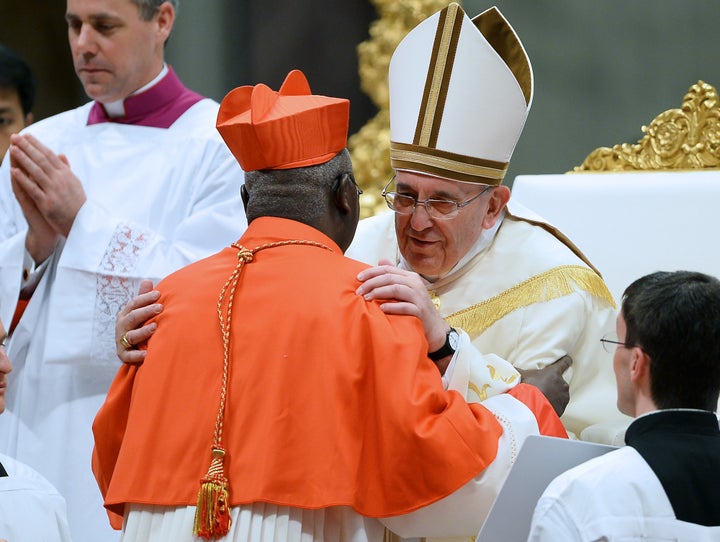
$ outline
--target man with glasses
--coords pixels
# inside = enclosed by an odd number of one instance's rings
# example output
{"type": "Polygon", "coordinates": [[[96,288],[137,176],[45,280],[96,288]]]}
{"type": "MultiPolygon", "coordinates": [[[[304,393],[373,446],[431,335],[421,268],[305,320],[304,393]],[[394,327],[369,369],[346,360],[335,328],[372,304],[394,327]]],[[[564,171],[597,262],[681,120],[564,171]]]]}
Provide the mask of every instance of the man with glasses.
{"type": "MultiPolygon", "coordinates": [[[[413,28],[393,53],[389,73],[390,95],[391,161],[396,174],[382,191],[391,211],[362,221],[347,255],[379,267],[362,272],[359,278],[365,282],[357,292],[370,298],[397,300],[384,305],[387,312],[419,314],[434,335],[448,334],[446,344],[435,353],[440,368],[451,351],[455,327],[465,330],[482,353],[501,357],[525,372],[523,378],[563,357],[571,356],[572,366],[566,373],[570,388],[570,401],[562,418],[568,430],[578,436],[591,424],[623,419],[614,404],[613,381],[609,358],[602,350],[598,340],[611,326],[615,315],[613,299],[598,272],[568,238],[528,210],[510,201],[510,189],[501,184],[530,107],[533,89],[531,64],[516,34],[497,9],[492,7],[471,21],[455,3],[413,28]]],[[[481,388],[468,399],[483,399],[481,388]]]]}
{"type": "Polygon", "coordinates": [[[346,142],[349,113],[348,100],[311,94],[305,76],[295,69],[276,93],[263,84],[236,88],[222,101],[217,128],[247,174],[242,193],[249,223],[248,231],[233,245],[168,277],[158,285],[163,306],[143,364],[122,366],[93,425],[96,445],[92,464],[115,527],[124,529],[124,540],[197,541],[197,537],[229,540],[336,541],[384,541],[384,525],[407,535],[476,535],[523,439],[527,434],[567,435],[552,407],[535,387],[517,383],[517,372],[503,360],[484,360],[489,399],[482,404],[464,402],[468,357],[479,356],[463,332],[446,378],[456,391],[446,389],[434,364],[427,357],[429,347],[418,318],[384,314],[376,301],[366,301],[355,293],[358,272],[368,266],[342,256],[355,232],[360,206],[346,142]]]}
{"type": "Polygon", "coordinates": [[[621,311],[617,318],[616,333],[601,340],[614,354],[613,364],[617,385],[617,405],[622,412],[635,418],[625,433],[626,446],[580,465],[558,476],[547,488],[536,506],[529,541],[534,542],[605,540],[673,540],[699,542],[720,540],[720,499],[716,496],[720,482],[720,434],[716,412],[720,390],[720,280],[697,271],[655,272],[636,280],[624,291],[621,311]]]}

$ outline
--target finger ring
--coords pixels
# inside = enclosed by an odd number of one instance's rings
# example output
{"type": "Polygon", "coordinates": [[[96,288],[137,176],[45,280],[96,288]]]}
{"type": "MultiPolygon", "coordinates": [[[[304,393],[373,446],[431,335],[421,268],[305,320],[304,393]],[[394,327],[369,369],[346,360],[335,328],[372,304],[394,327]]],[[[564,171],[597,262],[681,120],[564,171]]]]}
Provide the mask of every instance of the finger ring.
{"type": "Polygon", "coordinates": [[[127,337],[127,333],[125,333],[121,336],[120,341],[121,345],[127,350],[133,348],[135,346],[131,343],[130,343],[127,337]]]}

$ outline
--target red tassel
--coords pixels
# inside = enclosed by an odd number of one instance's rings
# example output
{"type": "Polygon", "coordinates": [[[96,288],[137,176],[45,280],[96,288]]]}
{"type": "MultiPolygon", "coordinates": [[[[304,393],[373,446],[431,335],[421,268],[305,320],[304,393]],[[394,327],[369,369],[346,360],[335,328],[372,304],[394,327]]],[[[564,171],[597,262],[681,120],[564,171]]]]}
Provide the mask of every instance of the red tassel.
{"type": "Polygon", "coordinates": [[[196,536],[206,539],[215,539],[225,536],[229,531],[232,521],[230,515],[228,480],[224,473],[224,459],[225,451],[221,448],[213,448],[211,465],[206,475],[201,481],[201,485],[198,496],[193,532],[196,536]]]}

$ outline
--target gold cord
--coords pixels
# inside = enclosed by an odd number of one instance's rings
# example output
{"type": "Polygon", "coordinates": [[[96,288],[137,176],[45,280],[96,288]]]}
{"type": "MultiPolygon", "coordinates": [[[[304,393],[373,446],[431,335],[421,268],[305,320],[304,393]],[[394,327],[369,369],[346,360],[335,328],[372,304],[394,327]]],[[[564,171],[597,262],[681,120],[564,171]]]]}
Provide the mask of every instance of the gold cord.
{"type": "Polygon", "coordinates": [[[215,423],[211,453],[211,463],[207,473],[201,482],[193,530],[195,535],[207,539],[213,539],[221,537],[228,533],[231,523],[229,501],[229,482],[224,471],[224,463],[226,452],[223,443],[224,418],[228,393],[228,383],[230,376],[230,355],[231,321],[234,297],[241,272],[245,265],[252,262],[256,253],[264,249],[294,245],[312,246],[333,252],[330,247],[318,242],[303,240],[287,240],[261,245],[251,250],[236,243],[230,245],[238,250],[237,257],[238,263],[221,290],[217,305],[217,310],[223,341],[223,371],[221,387],[220,402],[215,423]]]}

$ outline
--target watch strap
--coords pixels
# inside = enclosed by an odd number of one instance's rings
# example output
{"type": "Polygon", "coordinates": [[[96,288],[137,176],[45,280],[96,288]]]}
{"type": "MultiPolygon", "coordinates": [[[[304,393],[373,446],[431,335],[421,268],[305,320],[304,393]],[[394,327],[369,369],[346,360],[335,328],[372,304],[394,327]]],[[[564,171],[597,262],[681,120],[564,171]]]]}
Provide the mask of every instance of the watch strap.
{"type": "Polygon", "coordinates": [[[452,326],[447,333],[445,342],[441,348],[433,352],[428,353],[428,357],[433,361],[438,361],[442,359],[455,353],[455,348],[452,347],[450,339],[450,335],[457,332],[452,326]]]}

